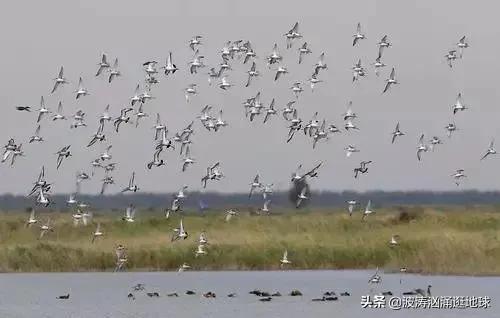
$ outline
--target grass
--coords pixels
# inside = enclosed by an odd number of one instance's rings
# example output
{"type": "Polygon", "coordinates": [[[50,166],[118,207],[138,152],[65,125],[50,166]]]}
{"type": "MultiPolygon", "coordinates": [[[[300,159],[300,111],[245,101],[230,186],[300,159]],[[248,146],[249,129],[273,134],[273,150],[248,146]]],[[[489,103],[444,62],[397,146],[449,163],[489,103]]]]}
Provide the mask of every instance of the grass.
{"type": "MultiPolygon", "coordinates": [[[[269,216],[253,216],[242,212],[226,224],[223,211],[210,213],[205,216],[189,215],[184,216],[184,224],[190,236],[186,241],[171,243],[170,238],[173,228],[178,226],[180,216],[174,216],[169,219],[139,211],[137,221],[131,224],[122,222],[117,214],[103,213],[94,216],[94,222],[99,221],[105,236],[92,245],[90,237],[96,225],[73,227],[70,214],[51,213],[50,218],[55,221],[55,231],[38,241],[39,227],[25,228],[26,213],[0,213],[0,270],[6,272],[111,271],[115,264],[114,247],[118,244],[126,245],[129,257],[127,270],[175,270],[185,261],[197,270],[258,270],[279,269],[279,261],[284,250],[288,250],[292,269],[359,269],[379,267],[392,271],[406,266],[409,271],[425,273],[483,275],[500,274],[500,214],[495,207],[480,206],[463,208],[455,207],[405,207],[377,210],[377,215],[370,215],[366,222],[361,222],[359,212],[351,218],[342,210],[295,211],[269,216]],[[194,258],[198,235],[204,229],[209,240],[208,255],[194,258]],[[393,234],[400,235],[400,246],[389,248],[388,242],[393,234]]],[[[42,214],[37,216],[43,223],[49,214],[42,214]]]]}

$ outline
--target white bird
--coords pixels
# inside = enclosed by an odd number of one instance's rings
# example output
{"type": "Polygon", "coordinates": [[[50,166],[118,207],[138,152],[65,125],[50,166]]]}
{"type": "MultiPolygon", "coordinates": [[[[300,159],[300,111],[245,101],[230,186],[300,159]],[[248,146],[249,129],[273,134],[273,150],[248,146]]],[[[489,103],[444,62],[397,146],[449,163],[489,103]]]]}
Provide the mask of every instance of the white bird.
{"type": "Polygon", "coordinates": [[[388,91],[391,86],[391,85],[398,84],[399,84],[395,77],[395,68],[393,67],[390,74],[389,79],[386,80],[386,84],[384,89],[383,92],[384,93],[388,91]]]}
{"type": "Polygon", "coordinates": [[[140,92],[140,86],[138,83],[135,89],[134,95],[130,98],[131,104],[133,107],[135,103],[143,101],[142,100],[142,96],[140,92]]]}
{"type": "Polygon", "coordinates": [[[31,227],[32,225],[37,223],[38,221],[35,214],[35,209],[33,208],[31,208],[30,215],[26,223],[26,227],[31,227]]]}
{"type": "Polygon", "coordinates": [[[183,225],[183,221],[181,218],[179,228],[178,228],[174,230],[174,234],[172,237],[171,241],[175,241],[180,239],[185,240],[189,236],[187,230],[186,232],[183,225]]]}
{"type": "Polygon", "coordinates": [[[427,152],[428,148],[428,147],[424,142],[424,134],[422,134],[419,139],[419,141],[417,147],[417,158],[420,162],[421,158],[421,153],[423,152],[427,152]]]}
{"type": "Polygon", "coordinates": [[[457,44],[457,46],[459,49],[459,57],[462,58],[463,54],[463,50],[469,47],[469,45],[466,39],[466,36],[463,36],[459,41],[457,44]]]}
{"type": "Polygon", "coordinates": [[[449,123],[445,128],[447,131],[447,135],[450,139],[452,134],[452,133],[456,131],[457,129],[456,125],[453,123],[449,123]]]}
{"type": "Polygon", "coordinates": [[[42,126],[38,125],[35,131],[34,135],[30,136],[29,140],[29,144],[30,143],[37,141],[35,142],[41,142],[43,141],[43,137],[40,136],[40,129],[41,127],[42,126]]]}
{"type": "Polygon", "coordinates": [[[283,74],[287,74],[288,72],[287,68],[281,65],[279,66],[278,66],[275,76],[274,80],[277,81],[280,77],[283,74]]]}
{"type": "Polygon", "coordinates": [[[399,122],[398,122],[394,131],[393,133],[392,131],[392,143],[394,143],[397,137],[402,136],[405,134],[400,130],[399,126],[399,122]]]}
{"type": "Polygon", "coordinates": [[[459,186],[460,181],[461,179],[466,177],[466,175],[464,173],[464,169],[457,169],[456,171],[452,176],[454,179],[456,185],[459,186]]]}
{"type": "Polygon", "coordinates": [[[115,58],[112,68],[109,68],[109,72],[108,83],[111,83],[114,78],[122,76],[121,75],[121,73],[119,69],[118,68],[118,58],[115,58]]]}
{"type": "Polygon", "coordinates": [[[195,257],[206,255],[207,255],[207,252],[205,248],[205,245],[198,245],[196,250],[195,253],[195,257]]]}
{"type": "Polygon", "coordinates": [[[457,97],[456,103],[452,106],[453,114],[455,114],[459,111],[463,111],[467,109],[467,108],[462,102],[462,96],[460,92],[457,97]]]}
{"type": "Polygon", "coordinates": [[[352,145],[349,145],[343,149],[346,151],[346,157],[350,157],[353,153],[360,152],[360,150],[356,148],[356,147],[352,145]]]}
{"type": "Polygon", "coordinates": [[[107,61],[107,57],[105,53],[103,53],[101,59],[101,60],[98,64],[99,68],[95,76],[99,76],[102,72],[104,69],[108,69],[110,68],[110,64],[107,61]]]}
{"type": "Polygon", "coordinates": [[[165,75],[174,74],[178,69],[174,63],[173,62],[172,58],[172,54],[170,51],[168,57],[166,61],[166,65],[163,67],[165,75]]]}
{"type": "Polygon", "coordinates": [[[399,235],[392,235],[391,240],[390,238],[389,245],[390,247],[394,247],[399,245],[399,243],[397,239],[399,238],[399,235]]]}
{"type": "Polygon", "coordinates": [[[136,209],[134,205],[130,204],[127,208],[125,212],[125,214],[122,218],[123,221],[130,222],[130,223],[135,222],[135,217],[136,209]]]}
{"type": "Polygon", "coordinates": [[[76,95],[76,99],[78,99],[82,96],[86,96],[90,94],[89,93],[87,89],[84,86],[82,77],[79,78],[78,89],[75,91],[76,95]]]}
{"type": "Polygon", "coordinates": [[[312,52],[308,47],[308,43],[306,42],[305,41],[301,47],[300,47],[298,51],[299,51],[299,58],[298,63],[301,64],[304,55],[312,53],[312,52]]]}
{"type": "Polygon", "coordinates": [[[234,209],[230,209],[226,211],[225,222],[229,222],[231,219],[233,217],[237,215],[237,211],[233,210],[234,209]]]}
{"type": "Polygon", "coordinates": [[[303,200],[306,200],[310,198],[306,195],[307,191],[307,187],[304,186],[301,191],[298,195],[296,201],[296,208],[299,208],[303,200]]]}
{"type": "Polygon", "coordinates": [[[497,154],[497,152],[494,146],[494,140],[493,138],[490,142],[490,143],[486,152],[481,158],[481,160],[485,159],[487,156],[497,154]]]}
{"type": "Polygon", "coordinates": [[[66,84],[70,83],[64,77],[64,69],[62,65],[61,67],[57,77],[54,79],[55,83],[53,88],[51,92],[51,94],[55,92],[56,90],[60,85],[66,84]]]}
{"type": "Polygon", "coordinates": [[[52,119],[53,121],[60,120],[65,120],[66,118],[63,114],[63,108],[62,103],[63,102],[59,101],[58,108],[57,107],[57,112],[53,115],[52,119]]]}
{"type": "Polygon", "coordinates": [[[314,66],[314,74],[319,74],[320,70],[325,70],[328,68],[327,65],[324,60],[325,54],[323,51],[320,55],[320,56],[317,63],[314,66]]]}
{"type": "Polygon", "coordinates": [[[263,183],[259,182],[259,174],[257,174],[254,178],[252,183],[249,185],[251,186],[249,194],[249,198],[252,196],[253,192],[256,188],[261,188],[263,183]]]}
{"type": "Polygon", "coordinates": [[[263,123],[266,123],[270,116],[278,114],[274,107],[275,103],[275,99],[273,98],[268,108],[264,110],[266,115],[265,115],[263,123]]]}
{"type": "Polygon", "coordinates": [[[289,251],[285,250],[281,259],[280,260],[280,266],[283,267],[291,264],[292,263],[288,258],[288,252],[289,251]]]}
{"type": "Polygon", "coordinates": [[[101,226],[99,222],[97,225],[97,227],[93,234],[92,239],[92,243],[94,243],[94,241],[98,238],[103,236],[104,234],[101,229],[101,226]]]}
{"type": "Polygon", "coordinates": [[[54,230],[50,223],[52,223],[51,222],[50,218],[48,218],[46,223],[40,226],[40,234],[39,239],[41,239],[49,232],[53,232],[54,230]]]}
{"type": "Polygon", "coordinates": [[[355,200],[349,200],[348,202],[347,200],[348,208],[349,216],[352,216],[353,211],[357,204],[357,201],[355,200]]]}
{"type": "Polygon", "coordinates": [[[375,213],[372,209],[371,204],[371,200],[369,200],[366,207],[362,217],[362,221],[363,220],[369,215],[373,213],[375,213]]]}
{"type": "Polygon", "coordinates": [[[190,98],[190,96],[193,96],[197,94],[197,89],[196,91],[197,84],[191,84],[184,90],[185,92],[185,96],[186,102],[189,102],[190,98]]]}
{"type": "Polygon", "coordinates": [[[191,269],[191,266],[186,263],[184,263],[179,267],[178,272],[183,272],[187,270],[191,269]]]}
{"type": "Polygon", "coordinates": [[[355,46],[358,42],[358,41],[366,38],[364,34],[362,33],[361,29],[361,25],[359,22],[357,25],[356,32],[353,36],[353,42],[352,46],[355,46]]]}
{"type": "Polygon", "coordinates": [[[50,111],[46,106],[45,108],[44,98],[45,97],[41,96],[40,104],[40,108],[38,109],[39,115],[38,113],[37,123],[39,123],[44,116],[46,114],[50,113],[50,111]]]}
{"type": "Polygon", "coordinates": [[[221,82],[219,84],[219,88],[224,89],[222,90],[227,90],[229,88],[233,86],[233,85],[229,83],[226,77],[224,77],[226,76],[222,77],[221,82]]]}

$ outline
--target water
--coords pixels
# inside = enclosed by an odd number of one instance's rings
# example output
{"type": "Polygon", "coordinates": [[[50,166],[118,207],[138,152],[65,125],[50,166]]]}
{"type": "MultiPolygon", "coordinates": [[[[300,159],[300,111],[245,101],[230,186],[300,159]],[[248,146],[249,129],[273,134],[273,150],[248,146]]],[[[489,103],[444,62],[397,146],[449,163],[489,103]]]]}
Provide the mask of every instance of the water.
{"type": "Polygon", "coordinates": [[[68,273],[0,274],[0,318],[73,318],[130,317],[153,318],[176,317],[188,318],[211,317],[223,318],[256,317],[375,317],[500,317],[500,309],[497,305],[496,298],[500,291],[500,277],[423,276],[406,274],[382,274],[382,283],[375,287],[375,292],[391,290],[395,295],[414,288],[424,288],[431,283],[433,296],[491,296],[491,309],[406,309],[398,311],[387,309],[362,309],[360,296],[369,294],[371,286],[366,283],[373,272],[363,271],[269,271],[264,272],[203,272],[165,273],[161,272],[143,273],[68,273]],[[325,290],[339,292],[350,291],[351,297],[341,297],[335,302],[311,302],[312,298],[320,297],[325,290]],[[137,300],[133,301],[126,297],[136,283],[145,283],[147,291],[159,291],[161,298],[148,298],[144,292],[134,292],[137,300]],[[283,296],[274,298],[271,302],[260,302],[257,297],[247,293],[255,288],[271,292],[280,291],[283,296]],[[203,298],[200,293],[214,291],[218,298],[210,299],[203,298]],[[299,289],[304,296],[292,297],[286,295],[293,289],[299,289]],[[56,296],[70,293],[70,300],[57,300],[56,296]],[[198,295],[190,296],[183,294],[187,289],[196,291],[198,295]],[[170,292],[178,292],[179,298],[165,296],[170,292]],[[233,292],[237,293],[237,297],[229,299],[226,295],[233,292]]]}

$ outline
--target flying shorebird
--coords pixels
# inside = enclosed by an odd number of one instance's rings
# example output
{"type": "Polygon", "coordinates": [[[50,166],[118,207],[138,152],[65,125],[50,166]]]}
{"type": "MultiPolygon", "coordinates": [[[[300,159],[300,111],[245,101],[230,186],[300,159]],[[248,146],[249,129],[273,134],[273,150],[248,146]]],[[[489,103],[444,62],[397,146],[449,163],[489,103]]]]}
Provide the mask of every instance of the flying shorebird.
{"type": "Polygon", "coordinates": [[[453,112],[453,114],[455,114],[459,111],[463,111],[467,109],[467,108],[462,102],[462,97],[461,93],[458,93],[457,99],[455,104],[452,106],[453,112]]]}
{"type": "Polygon", "coordinates": [[[197,247],[197,248],[195,252],[195,257],[206,255],[207,253],[205,246],[206,245],[199,244],[197,247]]]}
{"type": "Polygon", "coordinates": [[[102,121],[100,121],[99,126],[97,131],[92,137],[92,138],[88,144],[87,147],[89,147],[96,143],[97,141],[101,141],[101,142],[106,140],[105,136],[103,132],[104,128],[104,122],[102,121]]]}
{"type": "Polygon", "coordinates": [[[434,135],[430,141],[429,140],[430,146],[431,151],[434,151],[436,145],[441,144],[442,144],[442,142],[439,137],[435,136],[434,135]]]}
{"type": "Polygon", "coordinates": [[[285,250],[281,259],[280,260],[280,265],[282,268],[286,266],[291,264],[292,263],[288,258],[288,252],[289,251],[285,250]]]}
{"type": "Polygon", "coordinates": [[[400,129],[399,126],[399,122],[398,122],[394,131],[393,133],[392,131],[392,143],[391,141],[392,145],[395,141],[397,137],[405,135],[400,129]]]}
{"type": "Polygon", "coordinates": [[[193,96],[197,94],[197,89],[196,91],[197,84],[189,84],[187,88],[185,88],[185,96],[186,102],[189,102],[190,98],[190,96],[193,96]]]}
{"type": "Polygon", "coordinates": [[[313,52],[308,48],[308,44],[307,42],[303,42],[305,43],[300,47],[298,51],[299,51],[299,58],[298,63],[301,64],[303,59],[303,57],[305,54],[309,54],[313,52]]]}
{"type": "Polygon", "coordinates": [[[453,66],[452,62],[453,63],[457,58],[457,55],[456,50],[450,50],[445,56],[447,62],[449,67],[452,68],[453,66]]]}
{"type": "Polygon", "coordinates": [[[60,85],[66,84],[70,83],[64,77],[64,70],[63,66],[61,66],[57,78],[54,79],[55,83],[53,88],[51,92],[51,94],[55,92],[56,90],[60,85]]]}
{"type": "Polygon", "coordinates": [[[299,208],[303,200],[307,200],[310,198],[306,195],[307,193],[307,187],[304,186],[301,191],[298,195],[296,201],[296,208],[299,208]]]}
{"type": "Polygon", "coordinates": [[[41,96],[40,104],[40,108],[38,110],[39,113],[37,119],[37,123],[39,123],[44,116],[46,114],[50,113],[50,111],[46,106],[45,108],[44,98],[45,97],[41,96]]]}
{"type": "Polygon", "coordinates": [[[54,232],[54,230],[52,226],[51,227],[51,222],[50,218],[48,218],[46,223],[40,226],[40,235],[38,239],[40,240],[49,232],[54,232]]]}
{"type": "Polygon", "coordinates": [[[55,153],[58,155],[57,160],[57,169],[59,168],[64,158],[67,158],[72,155],[69,149],[71,146],[69,145],[62,148],[57,152],[55,153]]]}
{"type": "Polygon", "coordinates": [[[308,80],[310,84],[311,90],[313,92],[314,92],[314,88],[316,84],[323,82],[322,80],[318,79],[318,74],[314,72],[308,80]]]}
{"type": "Polygon", "coordinates": [[[354,168],[354,178],[357,178],[359,173],[364,174],[368,172],[368,167],[366,166],[372,162],[371,160],[369,161],[363,161],[360,163],[360,167],[358,167],[354,168]]]}
{"type": "Polygon", "coordinates": [[[132,204],[130,204],[127,208],[125,212],[125,214],[122,218],[122,220],[130,223],[135,222],[135,217],[136,209],[134,205],[132,204]]]}
{"type": "Polygon", "coordinates": [[[115,249],[115,253],[117,261],[116,262],[115,272],[122,271],[124,268],[128,260],[126,249],[124,245],[119,244],[115,249]]]}
{"type": "Polygon", "coordinates": [[[490,143],[486,152],[481,158],[481,160],[485,159],[487,156],[497,154],[497,152],[494,146],[494,140],[493,138],[490,142],[490,143]]]}
{"type": "Polygon", "coordinates": [[[62,103],[63,102],[59,101],[58,108],[57,107],[57,112],[53,115],[52,119],[53,121],[60,120],[66,120],[66,118],[63,114],[63,108],[62,103]]]}
{"type": "Polygon", "coordinates": [[[257,174],[254,178],[252,183],[249,185],[251,186],[249,194],[249,198],[252,196],[253,192],[256,188],[261,188],[263,183],[259,182],[259,174],[257,174]]]}
{"type": "Polygon", "coordinates": [[[356,147],[352,145],[349,145],[343,149],[346,151],[346,157],[350,157],[353,153],[360,152],[360,150],[356,148],[356,147]]]}
{"type": "Polygon", "coordinates": [[[35,214],[35,210],[36,209],[32,208],[30,210],[30,215],[26,223],[26,227],[31,227],[32,225],[37,223],[38,221],[35,214]]]}
{"type": "Polygon", "coordinates": [[[78,85],[78,89],[75,91],[74,91],[76,94],[76,99],[78,99],[82,96],[84,96],[89,95],[89,94],[88,90],[84,87],[83,82],[83,80],[81,76],[79,79],[78,85]]]}
{"type": "Polygon", "coordinates": [[[139,188],[135,182],[135,172],[133,172],[132,175],[129,180],[128,186],[121,191],[122,193],[130,191],[131,192],[138,192],[136,191],[140,189],[139,188]]]}
{"type": "Polygon", "coordinates": [[[237,215],[237,211],[233,210],[234,209],[230,209],[226,211],[225,222],[229,222],[231,219],[233,217],[237,215]]]}
{"type": "Polygon", "coordinates": [[[163,67],[165,75],[174,74],[178,69],[174,63],[173,62],[172,58],[172,54],[170,51],[168,57],[166,61],[166,65],[163,67]]]}
{"type": "Polygon", "coordinates": [[[275,103],[275,99],[273,98],[268,108],[264,110],[266,115],[265,115],[263,123],[266,123],[270,116],[278,114],[274,107],[275,103]]]}
{"type": "Polygon", "coordinates": [[[387,92],[391,85],[395,84],[399,84],[395,77],[395,68],[393,67],[390,74],[389,79],[386,80],[386,84],[384,89],[383,92],[383,93],[387,92]]]}
{"type": "Polygon", "coordinates": [[[349,200],[348,202],[347,200],[348,208],[349,216],[352,216],[353,211],[357,204],[357,201],[355,200],[349,200]]]}
{"type": "Polygon", "coordinates": [[[466,36],[463,36],[459,41],[457,44],[457,46],[459,50],[459,57],[462,58],[463,54],[463,50],[469,47],[469,45],[466,39],[466,36]]]}
{"type": "Polygon", "coordinates": [[[287,68],[281,65],[279,65],[276,71],[275,78],[274,76],[274,81],[277,81],[280,77],[283,74],[287,74],[288,72],[287,68]]]}
{"type": "Polygon", "coordinates": [[[372,65],[374,66],[375,70],[376,77],[380,75],[380,69],[386,66],[381,60],[381,55],[379,54],[375,61],[372,65]]]}
{"type": "Polygon", "coordinates": [[[352,46],[355,46],[358,42],[358,41],[366,38],[364,34],[362,33],[361,28],[361,24],[359,23],[358,22],[356,32],[353,36],[353,42],[352,46]]]}
{"type": "Polygon", "coordinates": [[[91,243],[95,243],[93,242],[98,238],[103,236],[104,234],[101,229],[101,226],[99,222],[97,225],[97,226],[96,230],[93,232],[92,239],[91,243]]]}
{"type": "Polygon", "coordinates": [[[457,130],[457,128],[455,124],[453,123],[449,123],[445,128],[447,131],[447,135],[450,139],[452,134],[452,133],[457,130]]]}
{"type": "Polygon", "coordinates": [[[111,83],[114,78],[122,76],[121,75],[121,73],[119,69],[118,68],[118,58],[115,58],[112,68],[109,68],[109,72],[108,83],[111,83]]]}
{"type": "Polygon", "coordinates": [[[466,177],[466,175],[464,173],[464,169],[457,169],[455,173],[451,175],[454,179],[455,184],[458,186],[459,186],[460,182],[461,179],[466,177]]]}
{"type": "Polygon", "coordinates": [[[183,240],[187,239],[188,237],[189,236],[187,231],[185,231],[182,218],[181,219],[179,228],[174,229],[174,234],[171,239],[172,242],[175,241],[182,239],[183,240]]]}
{"type": "Polygon", "coordinates": [[[386,48],[388,48],[393,45],[389,42],[388,37],[387,35],[384,35],[381,40],[377,44],[379,47],[379,56],[382,56],[383,50],[386,48]]]}
{"type": "Polygon", "coordinates": [[[372,210],[371,204],[371,200],[369,200],[366,207],[362,217],[362,221],[363,220],[369,215],[373,213],[374,213],[376,212],[372,210]]]}
{"type": "Polygon", "coordinates": [[[98,63],[99,69],[97,71],[95,76],[99,76],[102,72],[103,70],[108,69],[110,68],[110,64],[107,61],[107,57],[105,53],[103,53],[101,59],[102,60],[98,63]]]}
{"type": "Polygon", "coordinates": [[[29,140],[29,144],[30,143],[37,141],[35,142],[40,142],[44,141],[43,137],[40,136],[40,130],[41,126],[39,125],[38,125],[35,131],[34,135],[30,136],[29,140]]]}
{"type": "Polygon", "coordinates": [[[427,152],[428,148],[428,147],[424,142],[424,134],[422,134],[419,139],[417,147],[417,158],[420,162],[421,158],[421,153],[423,152],[427,152]]]}
{"type": "Polygon", "coordinates": [[[327,65],[324,61],[325,54],[326,53],[322,52],[319,57],[318,61],[314,66],[314,74],[319,74],[320,70],[325,70],[328,68],[327,65]]]}
{"type": "Polygon", "coordinates": [[[399,235],[392,235],[391,240],[390,238],[389,245],[390,247],[394,247],[399,245],[398,238],[399,240],[399,235]]]}
{"type": "Polygon", "coordinates": [[[381,282],[381,276],[377,273],[379,272],[379,268],[377,266],[375,274],[372,275],[368,281],[368,283],[375,284],[377,284],[381,282]]]}
{"type": "Polygon", "coordinates": [[[250,85],[252,78],[257,77],[261,74],[259,72],[256,68],[256,64],[257,63],[253,62],[251,67],[249,71],[247,71],[248,77],[245,87],[248,87],[250,85]]]}
{"type": "Polygon", "coordinates": [[[273,47],[273,51],[272,52],[267,58],[268,65],[270,68],[270,65],[280,62],[283,58],[279,53],[277,44],[275,43],[273,47]]]}
{"type": "Polygon", "coordinates": [[[294,40],[302,38],[302,35],[298,32],[299,25],[297,21],[292,28],[285,34],[286,39],[286,43],[287,49],[290,49],[292,46],[294,40]]]}

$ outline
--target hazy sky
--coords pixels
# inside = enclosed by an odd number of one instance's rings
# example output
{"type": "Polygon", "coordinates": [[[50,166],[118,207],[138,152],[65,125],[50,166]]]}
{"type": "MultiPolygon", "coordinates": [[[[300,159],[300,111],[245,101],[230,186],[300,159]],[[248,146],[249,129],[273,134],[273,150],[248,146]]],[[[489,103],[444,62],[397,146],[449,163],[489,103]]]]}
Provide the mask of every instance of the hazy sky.
{"type": "MultiPolygon", "coordinates": [[[[291,172],[302,162],[306,168],[325,160],[319,179],[313,180],[313,188],[333,190],[457,189],[450,176],[456,168],[464,168],[468,177],[461,188],[498,189],[498,157],[479,162],[492,137],[500,140],[499,109],[497,17],[498,7],[493,1],[482,1],[479,5],[471,1],[232,1],[9,1],[0,12],[2,47],[0,62],[3,112],[0,127],[1,142],[5,144],[10,137],[24,144],[25,155],[12,168],[5,164],[0,167],[0,193],[26,193],[42,165],[46,166],[48,180],[54,182],[53,192],[66,193],[74,190],[75,173],[79,170],[90,172],[90,163],[105,148],[103,143],[87,150],[85,146],[98,126],[97,118],[109,102],[113,117],[128,104],[136,85],[144,82],[143,61],[154,59],[163,63],[169,51],[173,51],[174,61],[181,70],[171,77],[159,76],[160,82],[151,91],[156,98],[143,107],[151,116],[136,129],[133,125],[121,127],[119,134],[114,133],[111,124],[106,126],[107,138],[112,146],[113,161],[120,163],[113,175],[117,184],[109,188],[111,194],[125,186],[132,171],[136,171],[136,181],[143,191],[172,191],[185,184],[197,190],[207,165],[220,160],[226,179],[209,184],[207,191],[245,191],[257,171],[266,183],[274,182],[278,189],[288,187],[291,172]],[[342,115],[350,99],[359,117],[357,124],[361,131],[334,135],[327,141],[321,141],[313,151],[310,139],[298,133],[290,144],[286,144],[287,124],[279,114],[263,126],[261,117],[252,122],[245,118],[242,102],[260,91],[266,107],[273,97],[279,110],[294,97],[289,88],[294,81],[305,82],[322,50],[326,53],[327,70],[321,73],[322,82],[312,94],[307,84],[297,104],[300,117],[307,122],[315,111],[329,122],[343,127],[342,115]],[[197,120],[191,153],[198,162],[182,174],[179,149],[162,153],[168,165],[148,171],[144,165],[153,158],[153,116],[159,111],[171,135],[191,122],[206,103],[223,110],[229,126],[216,133],[206,131],[197,120]],[[247,66],[235,60],[228,78],[236,86],[227,91],[208,85],[206,71],[220,63],[219,51],[227,40],[250,40],[259,58],[256,63],[263,76],[245,88],[247,66]],[[41,132],[46,142],[27,144],[35,129],[36,113],[17,112],[13,106],[30,105],[37,110],[41,94],[45,96],[46,105],[54,111],[61,99],[67,116],[82,108],[87,114],[88,127],[69,130],[71,120],[54,122],[44,118],[41,132]],[[193,55],[186,42],[195,34],[204,35],[204,44],[201,48],[208,66],[197,75],[189,75],[187,64],[193,55]],[[123,76],[109,85],[106,77],[94,77],[101,52],[107,52],[110,61],[118,56],[123,76]],[[300,30],[313,52],[297,65],[297,49],[304,41],[295,42],[293,49],[286,50],[284,35],[297,20],[300,24],[300,30]],[[274,72],[268,70],[264,60],[277,41],[290,73],[274,83],[274,72]],[[450,71],[443,56],[463,34],[467,36],[471,46],[450,71]],[[422,163],[415,158],[417,140],[422,132],[429,139],[435,134],[446,143],[433,152],[424,154],[422,163]],[[387,66],[378,79],[370,66],[377,54],[377,43],[385,33],[394,45],[383,54],[387,66]],[[369,70],[368,76],[355,84],[351,83],[351,67],[359,58],[369,70]],[[56,172],[56,151],[69,143],[74,156],[56,172]],[[50,96],[54,78],[62,64],[65,68],[65,76],[72,82],[50,96]],[[393,65],[401,85],[381,96],[385,81],[393,65]],[[369,172],[355,181],[352,170],[362,160],[374,160],[369,172]],[[451,109],[458,92],[462,92],[464,101],[471,109],[453,116],[451,109]],[[76,101],[74,93],[79,76],[83,77],[91,95],[76,101]],[[187,105],[182,90],[189,83],[199,83],[199,94],[187,105]],[[353,48],[351,44],[357,21],[361,23],[368,38],[353,48]],[[397,121],[406,134],[391,146],[390,135],[397,121]],[[454,121],[459,129],[451,139],[446,138],[444,126],[454,121]],[[362,151],[347,159],[343,147],[355,144],[362,151]]],[[[82,186],[85,193],[98,193],[102,176],[101,172],[82,186]]]]}

